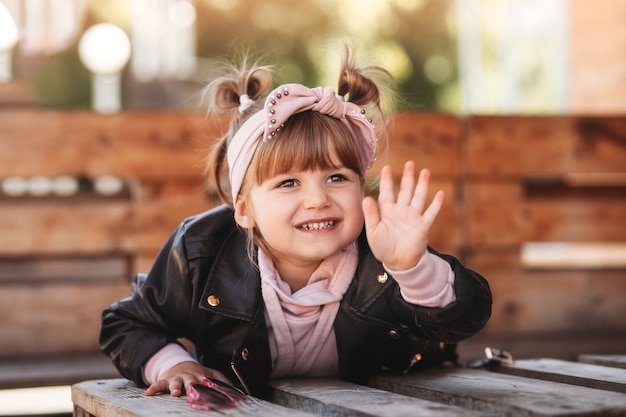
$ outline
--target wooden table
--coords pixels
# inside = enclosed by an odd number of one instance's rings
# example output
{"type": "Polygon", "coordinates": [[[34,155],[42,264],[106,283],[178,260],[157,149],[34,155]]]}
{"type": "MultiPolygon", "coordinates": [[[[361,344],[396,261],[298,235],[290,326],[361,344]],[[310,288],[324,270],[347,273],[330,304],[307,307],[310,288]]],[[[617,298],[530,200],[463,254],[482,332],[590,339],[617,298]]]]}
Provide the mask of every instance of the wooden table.
{"type": "MultiPolygon", "coordinates": [[[[273,389],[268,401],[250,397],[240,402],[235,408],[220,410],[215,415],[288,417],[309,416],[428,416],[432,417],[467,416],[626,416],[626,355],[614,355],[607,357],[586,355],[575,362],[547,359],[518,360],[514,364],[480,369],[460,368],[442,368],[420,371],[407,375],[387,375],[373,378],[366,387],[332,379],[288,379],[273,381],[273,389]]],[[[207,412],[193,410],[183,399],[164,395],[146,398],[144,391],[125,379],[107,379],[82,382],[71,387],[75,417],[156,417],[178,415],[201,415],[207,412]]]]}

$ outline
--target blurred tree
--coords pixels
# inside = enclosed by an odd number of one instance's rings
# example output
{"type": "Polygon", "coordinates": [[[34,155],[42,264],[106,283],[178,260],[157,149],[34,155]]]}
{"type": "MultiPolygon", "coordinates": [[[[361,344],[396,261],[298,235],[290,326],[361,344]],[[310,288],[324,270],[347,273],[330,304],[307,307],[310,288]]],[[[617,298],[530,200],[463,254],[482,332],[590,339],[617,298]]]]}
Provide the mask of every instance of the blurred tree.
{"type": "Polygon", "coordinates": [[[42,65],[38,73],[34,75],[31,81],[33,89],[40,100],[48,106],[59,108],[89,108],[91,97],[91,80],[89,72],[83,67],[78,57],[77,49],[75,47],[53,56],[46,60],[42,65]]]}
{"type": "MultiPolygon", "coordinates": [[[[337,67],[341,41],[354,46],[362,63],[383,65],[395,76],[402,101],[398,104],[399,108],[423,111],[454,111],[457,105],[449,93],[457,83],[456,66],[456,42],[448,23],[455,0],[311,0],[299,0],[296,4],[291,0],[195,0],[196,11],[197,54],[199,62],[197,74],[190,80],[163,79],[148,83],[143,83],[126,74],[124,81],[125,107],[180,107],[182,102],[191,107],[197,103],[182,95],[199,88],[211,77],[222,62],[248,50],[265,62],[276,66],[277,82],[299,82],[310,86],[323,85],[336,86],[337,67]],[[138,95],[159,99],[141,100],[138,95]]],[[[33,86],[45,105],[64,107],[83,107],[88,105],[89,87],[84,81],[88,74],[76,57],[74,46],[68,51],[52,56],[33,79],[33,86]]],[[[98,22],[111,22],[131,32],[128,5],[121,0],[99,0],[90,2],[84,28],[98,22]]]]}

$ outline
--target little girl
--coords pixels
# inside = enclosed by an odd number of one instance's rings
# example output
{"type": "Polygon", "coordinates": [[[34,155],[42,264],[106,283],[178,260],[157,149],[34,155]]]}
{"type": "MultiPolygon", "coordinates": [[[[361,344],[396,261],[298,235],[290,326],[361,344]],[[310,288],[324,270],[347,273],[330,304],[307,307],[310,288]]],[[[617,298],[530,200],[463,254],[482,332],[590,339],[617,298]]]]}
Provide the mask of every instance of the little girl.
{"type": "Polygon", "coordinates": [[[437,253],[427,245],[428,232],[445,198],[440,190],[428,206],[426,200],[430,172],[422,170],[415,185],[414,163],[406,163],[397,196],[393,190],[390,167],[382,168],[377,201],[365,193],[365,173],[374,163],[384,127],[379,88],[368,70],[384,71],[379,68],[358,69],[349,54],[344,55],[337,95],[331,88],[310,88],[297,84],[282,85],[267,94],[271,80],[269,68],[256,66],[212,82],[207,89],[211,111],[233,111],[239,115],[226,135],[217,144],[210,158],[211,177],[225,205],[184,220],[164,245],[148,274],[136,277],[131,295],[104,310],[100,341],[102,350],[111,357],[122,375],[147,388],[147,396],[163,392],[178,396],[206,376],[230,382],[252,395],[263,395],[269,379],[292,376],[331,376],[361,383],[377,372],[409,370],[413,365],[436,364],[442,360],[440,345],[453,344],[481,330],[491,314],[491,295],[488,284],[480,275],[463,267],[455,258],[437,253]]]}

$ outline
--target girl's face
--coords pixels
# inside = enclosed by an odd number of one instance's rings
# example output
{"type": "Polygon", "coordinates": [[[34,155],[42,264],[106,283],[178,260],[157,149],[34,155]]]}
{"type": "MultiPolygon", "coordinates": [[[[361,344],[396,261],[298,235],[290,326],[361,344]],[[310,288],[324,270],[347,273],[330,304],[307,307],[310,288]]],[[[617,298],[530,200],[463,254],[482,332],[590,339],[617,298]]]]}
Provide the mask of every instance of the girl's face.
{"type": "Polygon", "coordinates": [[[281,173],[267,179],[260,184],[252,186],[246,203],[239,199],[235,206],[237,222],[244,228],[256,227],[265,240],[272,256],[281,264],[285,263],[296,266],[318,265],[320,261],[347,246],[357,238],[361,231],[364,223],[361,202],[364,196],[364,188],[361,178],[357,173],[341,164],[336,164],[337,168],[324,168],[302,171],[292,171],[281,173]]]}

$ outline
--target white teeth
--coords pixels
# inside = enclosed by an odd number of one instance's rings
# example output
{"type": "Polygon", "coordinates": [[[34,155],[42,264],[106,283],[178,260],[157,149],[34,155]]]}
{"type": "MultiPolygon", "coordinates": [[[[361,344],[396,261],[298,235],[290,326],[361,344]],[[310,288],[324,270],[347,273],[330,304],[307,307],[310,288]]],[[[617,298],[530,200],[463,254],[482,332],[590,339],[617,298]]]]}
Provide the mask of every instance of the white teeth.
{"type": "Polygon", "coordinates": [[[307,230],[319,230],[331,227],[335,224],[335,221],[330,221],[322,222],[310,223],[302,225],[301,228],[307,230]]]}

